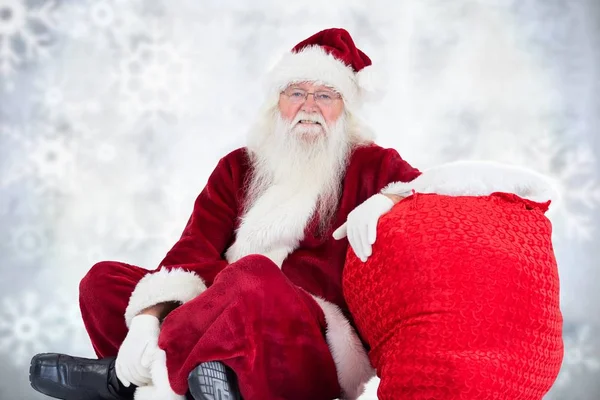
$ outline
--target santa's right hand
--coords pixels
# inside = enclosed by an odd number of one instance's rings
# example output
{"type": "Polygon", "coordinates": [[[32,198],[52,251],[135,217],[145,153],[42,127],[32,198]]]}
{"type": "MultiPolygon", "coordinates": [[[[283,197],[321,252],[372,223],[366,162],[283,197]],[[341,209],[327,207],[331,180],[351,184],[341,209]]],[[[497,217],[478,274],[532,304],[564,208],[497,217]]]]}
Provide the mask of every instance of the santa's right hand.
{"type": "Polygon", "coordinates": [[[149,315],[138,315],[132,319],[127,336],[119,349],[115,364],[115,368],[117,377],[124,386],[128,387],[132,384],[138,386],[143,386],[151,383],[150,367],[155,354],[158,349],[158,339],[160,331],[160,324],[157,317],[149,315]]]}

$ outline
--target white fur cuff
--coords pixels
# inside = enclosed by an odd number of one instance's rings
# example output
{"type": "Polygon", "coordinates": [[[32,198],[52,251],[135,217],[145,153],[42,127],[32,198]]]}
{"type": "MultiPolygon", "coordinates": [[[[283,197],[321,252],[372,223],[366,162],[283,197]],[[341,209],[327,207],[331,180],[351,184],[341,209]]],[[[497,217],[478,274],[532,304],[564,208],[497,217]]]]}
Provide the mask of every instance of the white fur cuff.
{"type": "Polygon", "coordinates": [[[207,289],[202,279],[194,273],[177,268],[168,270],[164,267],[158,271],[147,275],[140,280],[136,286],[130,298],[125,314],[126,325],[129,327],[132,319],[144,309],[162,302],[179,302],[184,303],[191,300],[207,289]]]}
{"type": "Polygon", "coordinates": [[[316,296],[312,296],[323,310],[327,324],[326,339],[336,366],[338,381],[342,390],[342,399],[349,400],[356,400],[364,390],[364,386],[375,373],[364,347],[354,330],[339,308],[339,307],[316,296]]]}
{"type": "Polygon", "coordinates": [[[551,199],[553,208],[556,208],[556,204],[559,199],[559,193],[551,179],[532,170],[501,163],[482,161],[458,161],[427,169],[421,175],[410,182],[392,182],[380,192],[386,194],[399,194],[404,195],[409,194],[413,191],[421,193],[435,193],[443,195],[466,196],[482,196],[497,192],[513,193],[523,198],[538,202],[545,202],[551,199]]]}

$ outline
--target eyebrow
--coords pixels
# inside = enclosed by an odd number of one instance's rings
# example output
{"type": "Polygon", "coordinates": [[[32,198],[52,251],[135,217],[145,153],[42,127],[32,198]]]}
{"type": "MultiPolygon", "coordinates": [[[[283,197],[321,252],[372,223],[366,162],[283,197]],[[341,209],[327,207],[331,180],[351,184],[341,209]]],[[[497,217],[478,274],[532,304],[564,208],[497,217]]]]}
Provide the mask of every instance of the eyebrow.
{"type": "MultiPolygon", "coordinates": [[[[338,93],[337,91],[331,88],[324,86],[316,89],[314,90],[317,92],[327,92],[338,93]]],[[[304,91],[308,91],[308,90],[303,88],[298,85],[290,85],[289,88],[294,89],[299,89],[304,91]]]]}

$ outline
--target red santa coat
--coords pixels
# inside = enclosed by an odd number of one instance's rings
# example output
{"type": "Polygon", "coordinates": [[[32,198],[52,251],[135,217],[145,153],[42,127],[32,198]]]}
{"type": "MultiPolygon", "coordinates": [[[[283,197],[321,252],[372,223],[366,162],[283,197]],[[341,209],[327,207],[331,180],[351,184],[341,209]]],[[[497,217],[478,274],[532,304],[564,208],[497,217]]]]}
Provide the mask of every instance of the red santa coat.
{"type": "MultiPolygon", "coordinates": [[[[250,177],[251,166],[245,148],[239,148],[221,159],[209,179],[204,189],[196,199],[193,211],[179,241],[170,250],[157,269],[138,284],[130,300],[126,313],[127,323],[144,308],[165,301],[177,301],[186,302],[211,285],[216,275],[228,265],[225,255],[236,239],[236,230],[239,226],[245,198],[245,187],[250,177]],[[174,271],[173,276],[166,271],[174,271]]],[[[347,314],[347,309],[341,289],[341,280],[348,244],[346,240],[336,241],[331,236],[332,231],[345,222],[348,214],[357,206],[392,182],[409,182],[421,173],[404,161],[395,149],[385,149],[375,144],[355,149],[351,156],[343,182],[343,189],[338,212],[328,231],[320,237],[315,234],[318,221],[316,214],[308,221],[298,247],[288,255],[281,266],[283,273],[294,283],[312,294],[338,306],[347,314]]],[[[256,249],[255,254],[261,254],[262,249],[256,249]]],[[[262,247],[269,247],[267,242],[262,247]]]]}
{"type": "MultiPolygon", "coordinates": [[[[333,230],[345,222],[348,214],[361,203],[391,183],[411,181],[421,173],[402,159],[396,151],[372,144],[355,148],[350,157],[344,179],[338,212],[329,228],[321,235],[317,234],[318,216],[310,214],[304,222],[298,219],[297,209],[303,207],[293,195],[288,201],[272,205],[272,212],[248,218],[256,223],[240,227],[247,185],[250,179],[251,165],[246,149],[237,149],[221,159],[195,202],[193,211],[180,239],[167,254],[156,270],[144,273],[131,294],[125,312],[127,327],[134,316],[144,309],[161,302],[175,301],[183,303],[191,301],[213,284],[216,277],[231,263],[250,254],[263,254],[273,258],[289,281],[313,295],[323,310],[327,324],[327,341],[336,365],[339,383],[344,393],[353,393],[360,382],[372,371],[362,345],[349,324],[347,307],[342,292],[342,273],[348,247],[347,240],[335,241],[331,235],[333,230]],[[287,227],[286,218],[295,218],[295,225],[303,228],[286,239],[283,255],[279,247],[273,254],[273,244],[279,244],[281,233],[276,227],[287,227]]],[[[87,327],[96,326],[93,313],[83,311],[87,327]]],[[[167,385],[166,368],[158,379],[153,373],[155,385],[167,385]]],[[[166,364],[169,371],[182,368],[172,357],[166,364]]],[[[171,379],[178,392],[186,385],[180,376],[175,382],[171,379]]],[[[282,304],[280,313],[286,313],[286,307],[282,304]]]]}

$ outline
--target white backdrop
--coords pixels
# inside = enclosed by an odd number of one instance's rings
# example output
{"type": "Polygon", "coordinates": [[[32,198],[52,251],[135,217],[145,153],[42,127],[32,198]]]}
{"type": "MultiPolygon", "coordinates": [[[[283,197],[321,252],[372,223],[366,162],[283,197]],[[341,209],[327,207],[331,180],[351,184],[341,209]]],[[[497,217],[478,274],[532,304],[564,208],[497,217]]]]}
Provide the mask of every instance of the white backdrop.
{"type": "Polygon", "coordinates": [[[600,118],[600,2],[596,0],[339,0],[292,2],[272,0],[0,0],[0,362],[0,399],[40,399],[27,384],[27,363],[33,353],[53,350],[91,357],[92,352],[82,327],[77,302],[77,283],[95,261],[118,260],[151,268],[155,267],[183,229],[194,200],[220,156],[241,145],[264,95],[261,78],[280,55],[311,34],[328,27],[348,28],[358,46],[373,59],[383,91],[363,115],[376,130],[379,144],[393,148],[418,169],[457,159],[491,159],[528,166],[556,178],[564,193],[554,227],[555,245],[561,276],[566,348],[563,370],[549,399],[598,399],[600,389],[600,316],[599,215],[600,195],[598,159],[600,118]]]}

